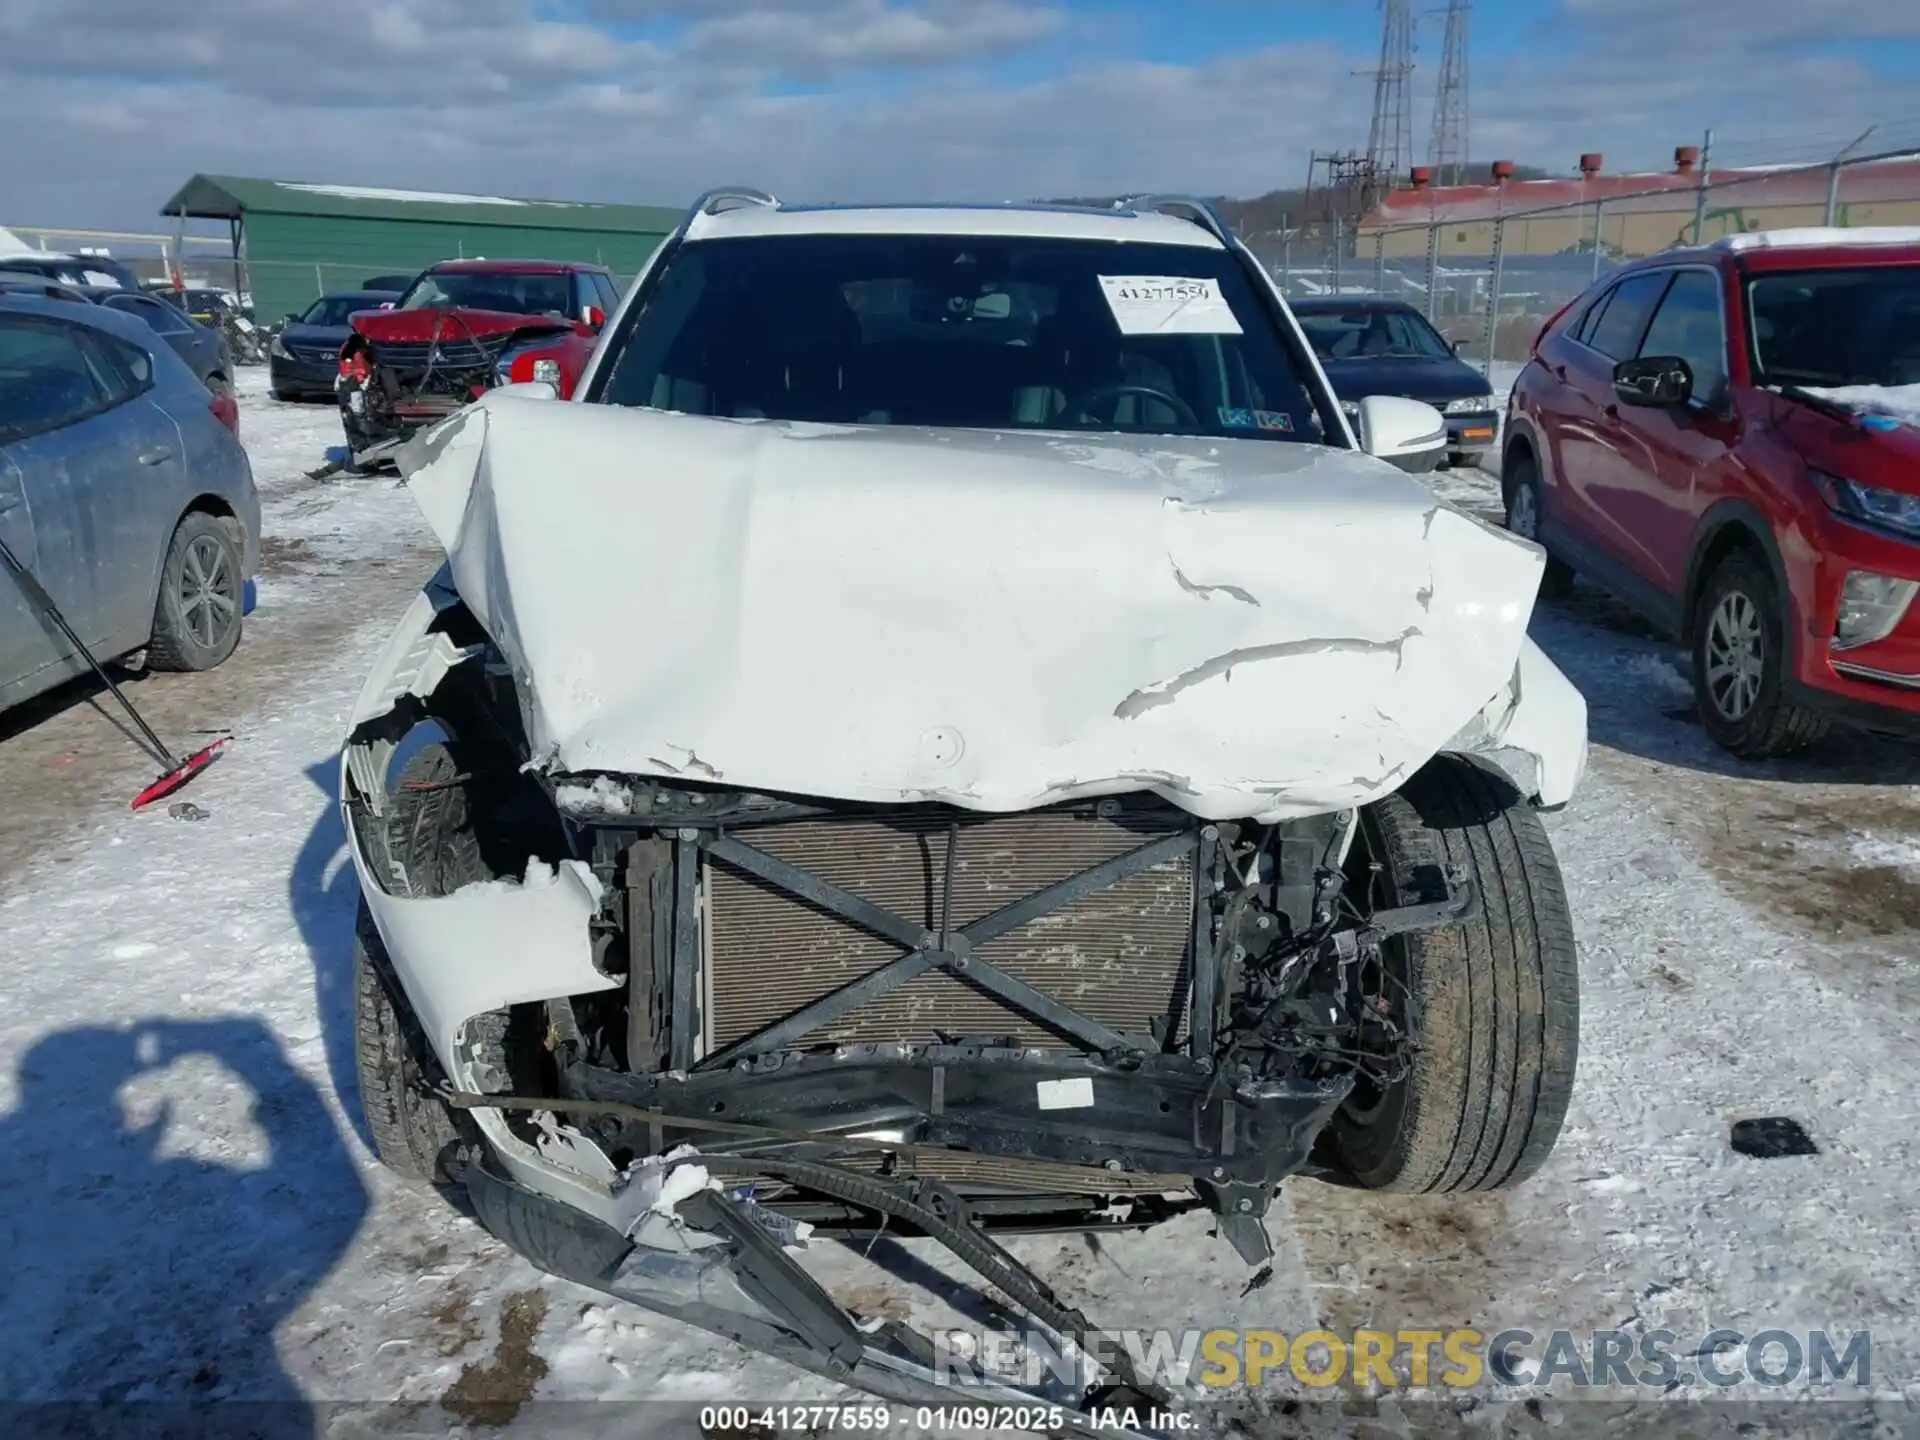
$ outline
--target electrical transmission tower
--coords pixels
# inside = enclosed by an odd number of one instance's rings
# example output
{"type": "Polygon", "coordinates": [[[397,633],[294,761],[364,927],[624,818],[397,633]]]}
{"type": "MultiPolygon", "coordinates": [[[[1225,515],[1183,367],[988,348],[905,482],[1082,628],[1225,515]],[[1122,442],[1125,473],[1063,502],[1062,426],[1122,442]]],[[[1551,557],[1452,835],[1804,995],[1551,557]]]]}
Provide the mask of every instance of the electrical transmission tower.
{"type": "Polygon", "coordinates": [[[1469,157],[1469,46],[1470,0],[1449,0],[1445,13],[1445,34],[1428,156],[1435,184],[1451,185],[1464,184],[1469,157]]]}
{"type": "Polygon", "coordinates": [[[1377,69],[1368,72],[1376,82],[1367,156],[1374,183],[1385,188],[1404,181],[1414,158],[1410,89],[1413,66],[1413,23],[1409,0],[1382,0],[1383,22],[1380,57],[1377,69]]]}

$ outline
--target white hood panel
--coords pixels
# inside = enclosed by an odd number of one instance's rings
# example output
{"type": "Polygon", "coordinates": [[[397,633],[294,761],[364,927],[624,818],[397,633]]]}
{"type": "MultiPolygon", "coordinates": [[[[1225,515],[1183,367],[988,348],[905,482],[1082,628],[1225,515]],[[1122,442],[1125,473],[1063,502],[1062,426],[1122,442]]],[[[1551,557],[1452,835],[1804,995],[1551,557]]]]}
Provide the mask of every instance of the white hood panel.
{"type": "Polygon", "coordinates": [[[1290,443],[828,426],[728,420],[527,399],[503,390],[420,436],[399,457],[417,501],[445,546],[460,593],[512,664],[536,757],[562,770],[639,773],[848,800],[939,801],[979,810],[1018,810],[1074,797],[1147,789],[1202,817],[1277,819],[1349,807],[1389,793],[1464,727],[1513,677],[1543,565],[1539,551],[1442,504],[1414,479],[1362,455],[1290,443]]]}

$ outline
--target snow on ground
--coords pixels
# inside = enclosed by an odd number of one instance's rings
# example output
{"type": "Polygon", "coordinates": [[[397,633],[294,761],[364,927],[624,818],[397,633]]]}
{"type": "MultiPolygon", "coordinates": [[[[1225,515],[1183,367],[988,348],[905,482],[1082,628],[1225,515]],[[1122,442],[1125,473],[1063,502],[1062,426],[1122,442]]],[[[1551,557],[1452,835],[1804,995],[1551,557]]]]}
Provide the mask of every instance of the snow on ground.
{"type": "MultiPolygon", "coordinates": [[[[697,1402],[833,1396],[823,1381],[533,1272],[438,1197],[397,1183],[370,1158],[357,1113],[348,973],[355,891],[331,794],[344,713],[374,648],[434,559],[407,497],[386,479],[309,482],[300,474],[338,434],[330,412],[269,403],[250,374],[242,425],[263,490],[270,539],[262,605],[235,660],[210,676],[154,677],[134,689],[178,735],[197,719],[236,727],[234,751],[183,794],[206,813],[193,823],[123,809],[146,765],[83,696],[66,695],[0,743],[0,773],[34,821],[7,820],[0,886],[0,1187],[7,1195],[0,1395],[7,1399],[139,1398],[328,1401],[327,1434],[391,1430],[692,1436],[697,1402]],[[531,1401],[653,1400],[654,1408],[526,1406],[531,1401]]],[[[1896,1394],[1920,1371],[1920,1244],[1912,1217],[1920,980],[1914,968],[1920,765],[1909,750],[1843,738],[1799,761],[1744,767],[1717,753],[1693,720],[1674,655],[1616,606],[1585,590],[1538,614],[1534,634],[1590,698],[1594,752],[1587,789],[1548,825],[1564,864],[1584,958],[1582,1069],[1567,1133],[1543,1174],[1512,1194],[1446,1199],[1364,1196],[1305,1181],[1288,1185],[1272,1219],[1279,1250],[1273,1281],[1259,1288],[1199,1215],[1135,1236],[1023,1238],[1014,1247],[1102,1325],[1157,1327],[1567,1327],[1872,1329],[1875,1388],[1896,1394]],[[1796,1117],[1821,1147],[1816,1157],[1762,1161],[1735,1156],[1726,1140],[1734,1119],[1796,1117]]],[[[829,1243],[814,1247],[822,1281],[865,1312],[980,1324],[998,1312],[947,1283],[953,1268],[933,1246],[882,1242],[864,1257],[829,1243]]],[[[1281,1391],[1224,1400],[1209,1423],[1238,1434],[1278,1434],[1281,1391]]],[[[1337,1427],[1406,1434],[1391,1401],[1359,1401],[1337,1427]]],[[[1436,477],[1476,509],[1498,508],[1497,481],[1479,470],[1436,477]]],[[[1792,1433],[1841,1428],[1844,1416],[1801,1408],[1792,1433]]],[[[1443,1414],[1485,1429],[1477,1397],[1450,1397],[1443,1414]]],[[[1551,1408],[1515,1422],[1538,1430],[1560,1422],[1551,1408]]],[[[1659,1434],[1675,1411],[1657,1408],[1641,1429],[1659,1434]]]]}

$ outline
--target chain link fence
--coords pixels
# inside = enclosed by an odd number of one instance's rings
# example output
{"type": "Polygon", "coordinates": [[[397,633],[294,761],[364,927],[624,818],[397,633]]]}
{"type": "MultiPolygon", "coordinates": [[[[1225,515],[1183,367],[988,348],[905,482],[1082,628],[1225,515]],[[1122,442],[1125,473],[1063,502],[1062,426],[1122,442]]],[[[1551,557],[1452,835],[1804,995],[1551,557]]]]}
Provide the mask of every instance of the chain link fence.
{"type": "Polygon", "coordinates": [[[1907,149],[1856,158],[1713,174],[1609,177],[1604,181],[1513,182],[1478,193],[1436,192],[1424,219],[1404,191],[1392,206],[1392,221],[1378,224],[1378,210],[1350,234],[1341,226],[1260,238],[1252,246],[1290,298],[1378,294],[1419,308],[1468,360],[1490,373],[1495,362],[1524,362],[1539,331],[1553,315],[1617,266],[1672,247],[1763,229],[1920,225],[1920,150],[1907,149]],[[1590,192],[1578,198],[1528,205],[1528,195],[1546,186],[1590,192]]]}

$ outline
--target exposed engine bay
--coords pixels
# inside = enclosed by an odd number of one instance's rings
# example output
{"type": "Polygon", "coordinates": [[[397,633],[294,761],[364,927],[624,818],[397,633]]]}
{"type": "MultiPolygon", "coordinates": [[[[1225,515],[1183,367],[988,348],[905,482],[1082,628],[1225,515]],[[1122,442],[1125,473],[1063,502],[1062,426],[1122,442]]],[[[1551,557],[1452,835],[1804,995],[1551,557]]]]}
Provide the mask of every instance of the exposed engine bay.
{"type": "MultiPolygon", "coordinates": [[[[1526,635],[1540,552],[1450,509],[1384,462],[1311,446],[764,423],[521,398],[500,390],[423,434],[395,458],[449,559],[395,632],[354,707],[341,798],[366,905],[355,975],[379,1046],[361,1056],[370,1130],[390,1166],[464,1189],[482,1221],[542,1267],[900,1400],[941,1393],[921,1335],[896,1321],[854,1323],[800,1263],[808,1234],[931,1236],[1049,1330],[1078,1344],[1090,1327],[997,1242],[996,1232],[1151,1225],[1200,1206],[1251,1266],[1273,1254],[1264,1219],[1282,1179],[1306,1172],[1373,1189],[1460,1190],[1516,1184],[1551,1151],[1572,1089],[1578,989],[1563,887],[1535,807],[1565,803],[1585,766],[1584,702],[1526,635]],[[1013,504],[1077,538],[1066,548],[1009,543],[1013,504]]],[[[1075,1401],[1140,1380],[1117,1360],[1075,1401]]]]}
{"type": "MultiPolygon", "coordinates": [[[[1382,885],[1378,838],[1358,809],[1270,824],[1203,821],[1152,795],[1104,796],[1003,816],[928,804],[887,806],[745,791],[703,782],[544,770],[531,761],[508,666],[441,577],[397,636],[393,682],[367,697],[345,759],[345,805],[382,949],[410,957],[406,989],[427,1043],[420,1059],[437,1099],[463,1118],[438,1163],[468,1190],[483,1220],[550,1269],[902,1400],[929,1395],[916,1331],[859,1336],[787,1252],[797,1236],[919,1232],[941,1240],[1043,1323],[1069,1337],[1089,1325],[991,1239],[995,1232],[1150,1225],[1200,1205],[1249,1265],[1272,1255],[1263,1217],[1284,1176],[1339,1170],[1322,1136],[1350,1096],[1380,1097],[1404,1077],[1422,1038],[1394,941],[1472,919],[1486,902],[1460,868],[1424,866],[1411,895],[1382,885]],[[707,1236],[703,1267],[726,1250],[738,1304],[710,1306],[712,1275],[681,1273],[688,1225],[707,1236]],[[436,805],[461,812],[466,860],[431,849],[436,805]],[[679,1193],[672,1177],[698,1173],[696,1193],[679,1193]]],[[[1108,1392],[1126,1394],[1135,1377],[1114,1372],[1108,1392]]]]}

